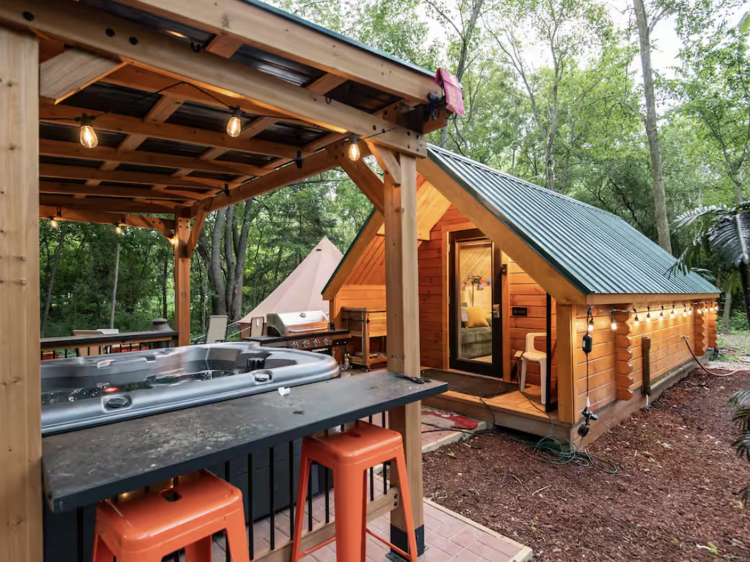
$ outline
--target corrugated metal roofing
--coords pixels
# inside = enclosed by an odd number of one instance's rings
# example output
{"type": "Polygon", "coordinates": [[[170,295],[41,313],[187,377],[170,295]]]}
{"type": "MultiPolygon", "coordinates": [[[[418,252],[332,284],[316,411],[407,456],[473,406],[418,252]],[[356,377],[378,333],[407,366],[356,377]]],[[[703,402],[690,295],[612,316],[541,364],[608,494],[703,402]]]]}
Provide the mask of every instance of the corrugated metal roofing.
{"type": "Polygon", "coordinates": [[[536,251],[561,274],[585,294],[593,293],[650,294],[675,294],[716,293],[719,289],[696,273],[672,275],[668,271],[676,259],[619,217],[576,200],[503,173],[435,146],[428,146],[429,157],[500,220],[536,251]]]}

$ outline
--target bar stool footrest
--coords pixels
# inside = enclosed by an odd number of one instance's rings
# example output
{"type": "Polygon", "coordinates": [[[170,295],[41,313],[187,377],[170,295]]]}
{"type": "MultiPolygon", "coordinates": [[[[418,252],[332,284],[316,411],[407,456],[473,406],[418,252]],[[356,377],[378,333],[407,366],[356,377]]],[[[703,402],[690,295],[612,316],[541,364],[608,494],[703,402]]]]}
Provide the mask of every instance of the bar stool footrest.
{"type": "Polygon", "coordinates": [[[410,560],[410,555],[385,539],[381,537],[369,529],[365,529],[367,533],[384,544],[390,547],[394,551],[404,558],[406,560],[410,560]]]}

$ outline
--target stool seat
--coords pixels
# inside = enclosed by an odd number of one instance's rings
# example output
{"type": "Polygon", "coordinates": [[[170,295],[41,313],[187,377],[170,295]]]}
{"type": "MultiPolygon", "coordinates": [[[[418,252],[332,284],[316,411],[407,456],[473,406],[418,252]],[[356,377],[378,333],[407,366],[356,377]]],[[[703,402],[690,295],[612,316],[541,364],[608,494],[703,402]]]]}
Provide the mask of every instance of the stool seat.
{"type": "Polygon", "coordinates": [[[402,448],[402,438],[400,434],[392,430],[363,422],[358,422],[353,428],[343,432],[320,437],[316,436],[306,437],[302,445],[307,444],[308,454],[312,456],[315,461],[328,466],[328,463],[337,465],[344,464],[362,464],[364,468],[369,468],[386,460],[394,459],[394,452],[402,448]]]}
{"type": "Polygon", "coordinates": [[[302,521],[310,470],[313,461],[332,469],[336,493],[335,510],[335,536],[301,553],[302,524],[295,525],[292,546],[292,562],[297,562],[306,555],[335,540],[337,562],[364,562],[366,557],[366,534],[370,534],[410,561],[417,562],[417,548],[402,438],[399,433],[389,429],[358,421],[354,427],[343,432],[324,436],[307,437],[303,440],[300,477],[295,520],[302,521]],[[385,461],[393,461],[400,487],[400,501],[395,502],[404,510],[404,515],[409,553],[405,552],[367,529],[367,495],[366,470],[385,461]]]}
{"type": "Polygon", "coordinates": [[[179,478],[174,487],[159,491],[149,491],[143,494],[121,497],[117,501],[103,500],[97,507],[95,536],[94,562],[109,562],[114,557],[120,562],[135,560],[156,562],[169,553],[185,548],[188,561],[210,562],[211,548],[211,536],[226,529],[233,558],[237,562],[244,562],[248,560],[247,538],[245,534],[244,511],[241,491],[208,471],[201,471],[179,478]]]}

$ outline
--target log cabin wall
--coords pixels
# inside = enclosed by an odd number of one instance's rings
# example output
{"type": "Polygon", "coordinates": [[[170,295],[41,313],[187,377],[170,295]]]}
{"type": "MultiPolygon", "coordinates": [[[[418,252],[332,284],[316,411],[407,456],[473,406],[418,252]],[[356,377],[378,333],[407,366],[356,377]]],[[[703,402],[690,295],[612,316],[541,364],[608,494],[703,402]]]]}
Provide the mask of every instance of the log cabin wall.
{"type": "MultiPolygon", "coordinates": [[[[687,302],[685,310],[693,312],[683,315],[683,302],[674,304],[675,317],[671,318],[673,302],[666,302],[599,305],[600,310],[594,310],[593,349],[589,356],[589,384],[591,405],[594,410],[598,410],[616,401],[628,401],[639,396],[642,391],[643,377],[643,354],[642,340],[644,336],[651,338],[651,385],[656,384],[664,376],[693,360],[683,338],[685,336],[696,355],[701,356],[711,347],[715,346],[716,330],[716,313],[711,311],[705,314],[698,314],[698,304],[687,302]],[[617,330],[612,330],[612,316],[609,311],[613,308],[624,310],[614,314],[617,330]],[[639,324],[635,326],[635,315],[632,311],[634,306],[638,310],[639,324]],[[647,322],[648,307],[650,305],[651,321],[647,322]],[[664,305],[663,319],[659,318],[664,305]]],[[[576,306],[575,368],[575,404],[574,413],[578,418],[586,403],[586,356],[582,350],[582,339],[587,330],[587,306],[576,306]]]]}

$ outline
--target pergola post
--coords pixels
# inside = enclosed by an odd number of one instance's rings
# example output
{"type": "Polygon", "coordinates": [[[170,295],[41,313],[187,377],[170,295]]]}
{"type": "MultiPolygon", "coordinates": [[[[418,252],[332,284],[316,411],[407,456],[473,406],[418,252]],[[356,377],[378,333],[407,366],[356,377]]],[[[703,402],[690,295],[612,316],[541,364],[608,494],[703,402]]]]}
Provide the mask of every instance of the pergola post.
{"type": "Polygon", "coordinates": [[[40,319],[38,213],[39,201],[38,158],[39,56],[37,39],[0,26],[0,167],[0,355],[3,359],[0,363],[0,460],[0,561],[42,562],[41,412],[39,363],[40,359],[40,319]]]}
{"type": "Polygon", "coordinates": [[[175,216],[175,224],[177,241],[175,248],[174,278],[175,282],[175,324],[174,329],[179,332],[178,341],[178,346],[190,345],[191,337],[190,329],[191,325],[190,310],[191,287],[190,282],[190,255],[189,248],[191,229],[190,218],[175,216]]]}
{"type": "MultiPolygon", "coordinates": [[[[387,327],[388,333],[387,351],[388,355],[388,370],[420,377],[420,367],[417,220],[417,187],[416,162],[414,157],[401,154],[398,166],[400,173],[400,185],[396,185],[392,171],[387,170],[384,177],[387,327]]],[[[419,554],[424,551],[423,498],[421,436],[421,403],[417,402],[389,412],[389,426],[403,435],[415,527],[419,554]]],[[[408,547],[402,510],[394,510],[391,519],[391,541],[404,550],[408,547]]],[[[395,486],[397,482],[396,474],[390,474],[395,486]]]]}

